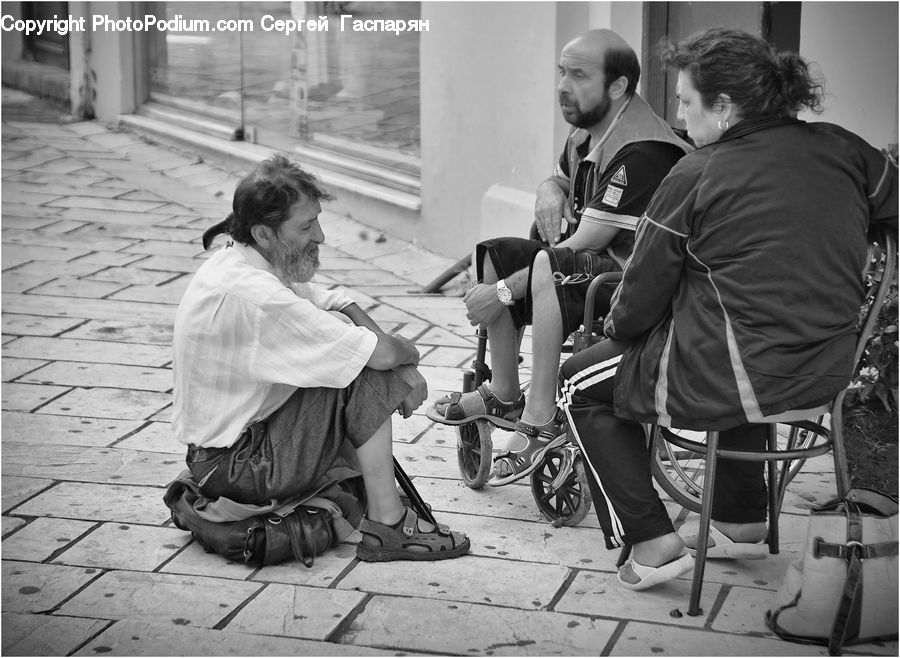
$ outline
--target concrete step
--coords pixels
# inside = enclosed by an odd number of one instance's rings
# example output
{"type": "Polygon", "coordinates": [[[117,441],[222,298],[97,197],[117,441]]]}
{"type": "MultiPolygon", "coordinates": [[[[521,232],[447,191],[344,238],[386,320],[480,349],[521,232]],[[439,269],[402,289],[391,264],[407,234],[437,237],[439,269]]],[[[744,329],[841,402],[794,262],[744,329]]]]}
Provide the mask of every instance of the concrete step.
{"type": "MultiPolygon", "coordinates": [[[[151,137],[154,141],[182,150],[187,150],[211,162],[222,162],[238,171],[245,170],[280,150],[246,142],[227,140],[173,125],[168,122],[137,114],[119,115],[118,122],[120,127],[151,137]]],[[[421,196],[382,185],[345,173],[325,168],[320,162],[308,160],[298,153],[298,160],[325,185],[337,194],[340,199],[352,205],[349,212],[364,215],[363,208],[370,207],[373,200],[397,208],[416,213],[421,209],[421,196]]]]}
{"type": "Polygon", "coordinates": [[[232,141],[238,139],[240,132],[240,127],[209,118],[186,112],[180,109],[153,102],[149,102],[140,106],[138,114],[155,120],[164,123],[225,140],[232,141]]]}

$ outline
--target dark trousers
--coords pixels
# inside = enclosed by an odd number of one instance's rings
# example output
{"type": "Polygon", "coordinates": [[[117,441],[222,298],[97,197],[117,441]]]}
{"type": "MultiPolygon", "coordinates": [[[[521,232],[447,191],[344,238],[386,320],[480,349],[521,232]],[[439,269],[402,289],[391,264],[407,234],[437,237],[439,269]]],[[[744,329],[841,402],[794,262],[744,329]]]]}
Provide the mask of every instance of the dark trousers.
{"type": "MultiPolygon", "coordinates": [[[[566,360],[560,370],[561,399],[573,437],[580,446],[585,459],[594,506],[609,548],[646,541],[674,531],[670,518],[653,484],[645,433],[641,424],[614,415],[613,396],[616,368],[628,344],[610,340],[604,340],[566,360]]],[[[767,508],[766,489],[762,464],[720,459],[717,468],[712,519],[724,522],[744,523],[765,521],[767,508]]],[[[767,426],[747,424],[720,433],[720,445],[734,449],[751,450],[765,449],[767,426]]]]}

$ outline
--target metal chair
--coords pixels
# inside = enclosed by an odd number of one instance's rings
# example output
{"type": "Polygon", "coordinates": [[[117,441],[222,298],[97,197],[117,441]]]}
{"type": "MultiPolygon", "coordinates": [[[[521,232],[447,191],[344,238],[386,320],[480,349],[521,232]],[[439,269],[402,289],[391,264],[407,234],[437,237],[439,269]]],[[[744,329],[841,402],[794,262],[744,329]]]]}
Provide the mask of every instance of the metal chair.
{"type": "MultiPolygon", "coordinates": [[[[850,488],[847,458],[843,440],[842,403],[847,390],[843,390],[827,405],[814,409],[798,410],[763,419],[759,422],[768,424],[767,450],[763,451],[742,451],[719,448],[719,431],[707,432],[706,442],[687,439],[653,425],[650,434],[651,457],[659,463],[660,455],[669,454],[669,461],[679,459],[662,441],[704,457],[703,469],[697,471],[697,477],[702,477],[700,524],[688,615],[695,616],[704,613],[699,606],[704,574],[717,463],[719,458],[767,463],[769,530],[768,541],[770,554],[778,553],[778,517],[786,488],[806,460],[832,450],[838,496],[844,496],[850,488]],[[791,427],[786,446],[779,450],[777,443],[777,423],[785,424],[791,427]],[[831,416],[830,429],[823,424],[824,415],[829,412],[831,416]],[[776,466],[779,461],[784,462],[779,473],[776,466]]],[[[897,255],[897,237],[890,231],[881,231],[870,248],[869,267],[866,274],[872,280],[863,308],[854,361],[854,366],[858,364],[873,330],[879,312],[893,280],[897,255]]],[[[693,481],[693,487],[699,486],[699,482],[693,481]]],[[[656,469],[653,473],[660,479],[656,469]]]]}

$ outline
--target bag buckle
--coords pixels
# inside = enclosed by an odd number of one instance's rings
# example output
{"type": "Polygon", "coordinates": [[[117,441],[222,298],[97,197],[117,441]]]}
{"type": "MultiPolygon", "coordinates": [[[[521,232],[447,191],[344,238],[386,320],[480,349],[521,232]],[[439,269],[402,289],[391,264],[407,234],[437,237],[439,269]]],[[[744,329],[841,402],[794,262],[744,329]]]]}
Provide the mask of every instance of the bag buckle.
{"type": "Polygon", "coordinates": [[[848,550],[848,554],[845,559],[850,559],[854,552],[859,554],[861,558],[865,552],[865,546],[862,542],[855,540],[849,540],[845,545],[848,550]]]}

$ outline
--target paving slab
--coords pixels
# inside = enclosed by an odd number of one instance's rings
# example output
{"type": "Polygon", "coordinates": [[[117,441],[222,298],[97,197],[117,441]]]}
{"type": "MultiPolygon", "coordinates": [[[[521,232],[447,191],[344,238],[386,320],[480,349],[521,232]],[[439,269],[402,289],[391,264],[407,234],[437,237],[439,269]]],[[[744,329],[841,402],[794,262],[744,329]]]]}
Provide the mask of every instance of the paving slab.
{"type": "MultiPolygon", "coordinates": [[[[163,490],[158,487],[72,482],[62,482],[49,488],[16,507],[14,513],[18,515],[66,518],[95,521],[110,521],[156,525],[166,522],[170,516],[169,511],[162,502],[163,490]]],[[[8,479],[4,473],[3,481],[8,479]]]]}
{"type": "Polygon", "coordinates": [[[555,610],[562,612],[578,612],[584,614],[650,621],[703,628],[713,611],[721,586],[715,583],[705,583],[702,592],[700,606],[704,614],[696,616],[687,616],[688,601],[691,587],[690,572],[679,578],[642,592],[625,589],[619,584],[615,573],[584,571],[577,574],[567,590],[556,604],[555,610]]]}
{"type": "Polygon", "coordinates": [[[193,655],[230,656],[387,656],[406,655],[395,651],[325,642],[266,636],[233,632],[225,630],[197,628],[186,626],[129,619],[114,623],[103,633],[76,652],[74,656],[183,656],[188,646],[193,655]]]}
{"type": "MultiPolygon", "coordinates": [[[[118,300],[80,299],[58,296],[34,295],[10,293],[3,295],[4,311],[28,315],[41,315],[45,313],[55,317],[66,317],[87,320],[120,320],[124,318],[134,321],[158,322],[161,315],[168,312],[174,316],[174,306],[168,311],[160,305],[118,300]]],[[[148,365],[160,365],[159,361],[148,365]]]]}
{"type": "Polygon", "coordinates": [[[42,407],[43,413],[76,416],[88,416],[126,420],[135,418],[148,419],[172,403],[170,394],[120,388],[75,388],[57,397],[42,407]]]}
{"type": "Polygon", "coordinates": [[[151,453],[115,448],[79,447],[81,446],[27,444],[10,442],[5,443],[2,466],[4,475],[8,474],[29,477],[46,477],[77,482],[89,482],[163,486],[173,480],[184,467],[183,459],[175,455],[151,453]]]}
{"type": "Polygon", "coordinates": [[[258,593],[262,587],[259,583],[242,582],[228,579],[128,571],[111,571],[105,573],[62,605],[57,612],[63,615],[107,619],[132,619],[149,622],[167,622],[174,626],[191,626],[211,628],[219,624],[250,597],[258,593]]]}
{"type": "Polygon", "coordinates": [[[36,413],[25,413],[9,411],[3,413],[1,420],[5,446],[7,442],[46,444],[61,444],[77,446],[107,446],[138,428],[140,423],[130,420],[122,421],[82,417],[73,417],[36,413]]]}
{"type": "Polygon", "coordinates": [[[95,527],[97,523],[68,519],[58,519],[42,517],[36,519],[19,529],[14,535],[5,538],[2,543],[2,547],[4,559],[23,560],[38,562],[43,562],[95,527]]]}
{"type": "Polygon", "coordinates": [[[41,274],[27,273],[14,269],[3,274],[2,281],[2,293],[24,293],[38,288],[53,279],[53,275],[48,273],[41,274]]]}
{"type": "MultiPolygon", "coordinates": [[[[24,315],[12,313],[2,313],[2,330],[4,334],[42,336],[55,337],[84,323],[84,320],[65,318],[45,317],[30,315],[24,315]]],[[[5,359],[2,365],[6,365],[5,359]]]]}
{"type": "Polygon", "coordinates": [[[9,656],[65,656],[71,653],[107,627],[109,622],[98,620],[48,615],[10,613],[4,612],[2,616],[2,654],[9,656]]]}
{"type": "Polygon", "coordinates": [[[5,382],[16,380],[25,375],[40,368],[50,362],[34,359],[5,358],[2,364],[2,380],[5,382]]]}
{"type": "MultiPolygon", "coordinates": [[[[120,320],[99,320],[83,321],[75,325],[74,329],[64,332],[66,338],[80,338],[94,340],[114,341],[128,343],[143,343],[171,347],[174,317],[166,318],[167,322],[149,323],[120,320]]],[[[157,318],[161,321],[165,318],[157,318]]]]}
{"type": "Polygon", "coordinates": [[[109,569],[118,569],[136,571],[151,571],[156,569],[191,540],[189,534],[174,528],[164,528],[122,523],[104,523],[94,528],[75,545],[67,549],[53,559],[53,563],[109,569]]]}
{"type": "Polygon", "coordinates": [[[41,478],[11,476],[4,473],[3,477],[0,480],[2,484],[2,506],[4,514],[8,512],[24,501],[41,491],[46,489],[54,484],[53,480],[41,478]]]}
{"type": "Polygon", "coordinates": [[[816,647],[757,637],[711,632],[704,630],[676,628],[655,624],[649,624],[631,621],[626,626],[608,654],[612,656],[826,656],[829,652],[823,647],[816,647]]]}
{"type": "MultiPolygon", "coordinates": [[[[161,366],[171,360],[171,346],[125,344],[115,341],[85,340],[65,338],[53,339],[45,337],[23,337],[3,347],[3,355],[21,358],[35,358],[79,362],[85,362],[147,366],[161,366]]],[[[89,380],[82,383],[89,385],[89,380]]]]}
{"type": "Polygon", "coordinates": [[[532,611],[467,603],[411,598],[375,596],[341,636],[342,642],[399,647],[412,651],[456,655],[516,655],[539,656],[595,655],[609,640],[616,628],[615,622],[549,612],[539,613],[532,611]]]}
{"type": "Polygon", "coordinates": [[[3,382],[2,387],[2,410],[7,411],[33,411],[41,407],[50,401],[70,390],[66,387],[58,386],[35,385],[3,382]]]}
{"type": "Polygon", "coordinates": [[[263,567],[252,576],[252,580],[257,581],[321,587],[333,587],[336,580],[351,567],[356,559],[356,547],[355,543],[342,543],[333,549],[315,557],[314,564],[308,568],[299,563],[292,561],[263,567]]]}
{"type": "Polygon", "coordinates": [[[174,438],[170,422],[148,422],[133,434],[116,443],[116,447],[124,448],[137,451],[157,452],[177,455],[184,458],[186,451],[185,446],[174,438]]]}
{"type": "Polygon", "coordinates": [[[474,603],[487,603],[499,606],[536,610],[548,606],[568,578],[569,569],[559,565],[528,563],[527,569],[517,562],[472,556],[465,556],[459,559],[432,562],[426,571],[416,562],[360,563],[337,584],[339,589],[356,589],[375,593],[422,597],[474,603]]]}
{"type": "Polygon", "coordinates": [[[44,612],[52,610],[77,591],[97,577],[99,573],[97,569],[8,560],[4,559],[2,565],[2,608],[4,612],[44,612]]]}
{"type": "Polygon", "coordinates": [[[242,580],[246,580],[260,568],[253,565],[230,561],[221,556],[214,553],[207,553],[197,542],[193,540],[189,532],[179,530],[185,543],[182,549],[178,551],[165,562],[158,570],[163,573],[206,576],[242,580]]]}
{"type": "MultiPolygon", "coordinates": [[[[79,298],[95,298],[100,299],[108,297],[115,293],[128,287],[128,283],[105,281],[93,281],[85,279],[62,277],[49,282],[29,287],[28,291],[34,294],[57,295],[79,298]]],[[[14,293],[23,291],[10,291],[14,293]]]]}
{"type": "MultiPolygon", "coordinates": [[[[599,529],[580,525],[576,527],[555,527],[542,520],[529,521],[482,516],[441,511],[437,520],[455,530],[465,532],[470,538],[472,555],[543,564],[556,564],[579,569],[599,570],[615,573],[619,550],[606,550],[602,533],[599,529]]],[[[529,570],[528,566],[523,564],[522,569],[529,570]]]]}
{"type": "Polygon", "coordinates": [[[15,530],[26,524],[24,519],[12,517],[2,516],[2,530],[0,533],[4,538],[10,534],[15,530]]]}
{"type": "Polygon", "coordinates": [[[320,640],[326,640],[366,597],[365,593],[336,590],[329,590],[293,585],[269,584],[226,625],[227,630],[250,633],[320,640]]]}

